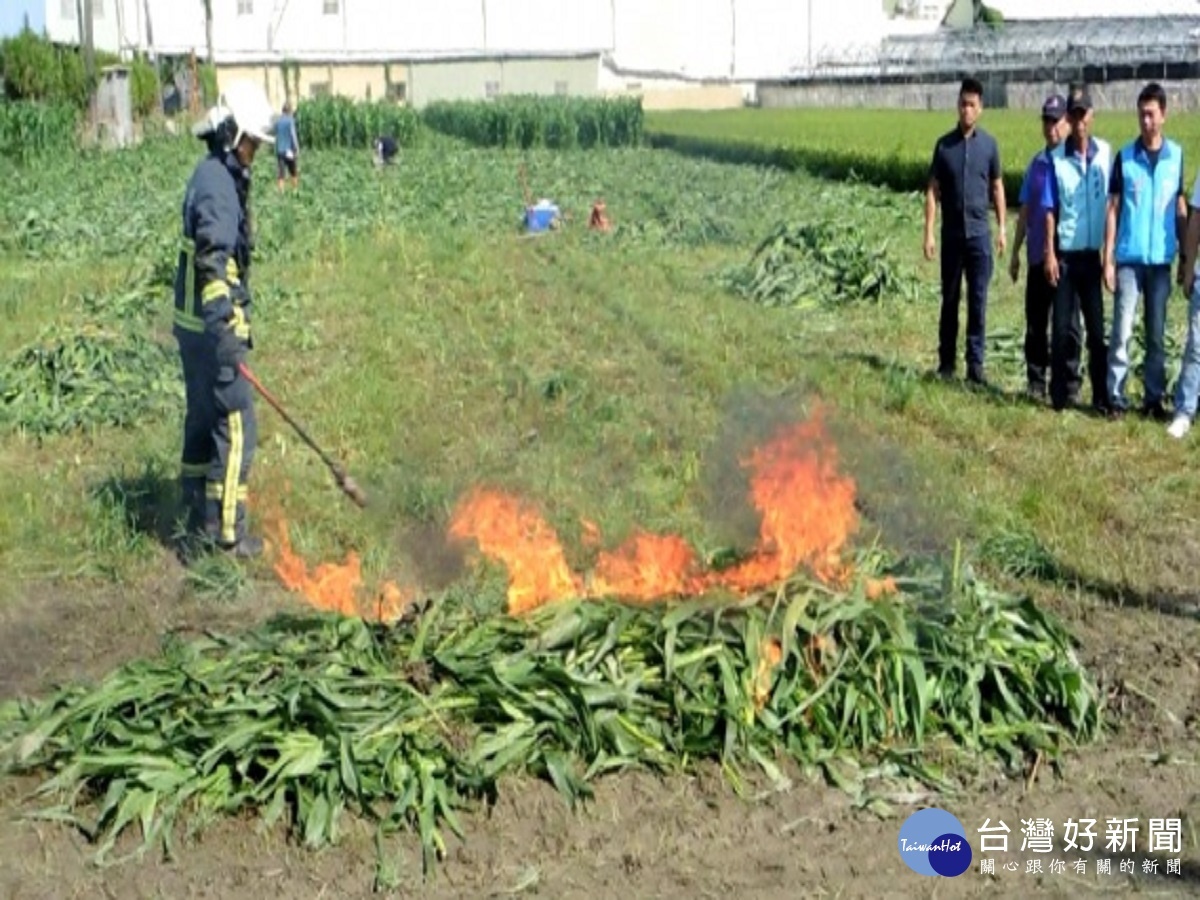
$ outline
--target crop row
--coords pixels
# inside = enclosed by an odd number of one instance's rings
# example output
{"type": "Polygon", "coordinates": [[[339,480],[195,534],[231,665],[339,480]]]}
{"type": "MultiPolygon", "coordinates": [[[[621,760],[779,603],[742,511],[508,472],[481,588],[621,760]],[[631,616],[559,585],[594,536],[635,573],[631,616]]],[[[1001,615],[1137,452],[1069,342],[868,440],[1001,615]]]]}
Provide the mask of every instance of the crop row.
{"type": "MultiPolygon", "coordinates": [[[[639,146],[643,141],[643,112],[639,98],[588,98],[513,96],[491,101],[447,101],[434,103],[420,111],[386,101],[358,102],[342,97],[324,97],[300,102],[296,112],[298,136],[304,149],[368,148],[379,135],[391,135],[400,146],[413,147],[429,129],[484,147],[562,149],[639,146]]],[[[21,102],[0,104],[0,155],[21,160],[70,149],[75,143],[77,113],[70,106],[21,102]]]]}
{"type": "MultiPolygon", "coordinates": [[[[774,109],[653,113],[647,117],[646,133],[652,146],[726,162],[773,166],[843,180],[859,180],[900,191],[923,191],[927,182],[932,151],[938,137],[955,127],[954,111],[843,109],[774,109]]],[[[979,124],[998,139],[1005,186],[1010,203],[1015,202],[1026,165],[1044,143],[1037,111],[985,110],[979,124]]],[[[1095,113],[1094,133],[1118,146],[1137,136],[1137,123],[1132,111],[1128,116],[1106,112],[1095,113]]],[[[1193,118],[1171,119],[1167,131],[1186,146],[1194,146],[1200,135],[1200,123],[1193,118]]]]}
{"type": "Polygon", "coordinates": [[[77,111],[69,104],[45,104],[23,101],[19,102],[0,102],[0,156],[21,160],[29,159],[42,153],[71,147],[75,139],[77,120],[77,111]]]}

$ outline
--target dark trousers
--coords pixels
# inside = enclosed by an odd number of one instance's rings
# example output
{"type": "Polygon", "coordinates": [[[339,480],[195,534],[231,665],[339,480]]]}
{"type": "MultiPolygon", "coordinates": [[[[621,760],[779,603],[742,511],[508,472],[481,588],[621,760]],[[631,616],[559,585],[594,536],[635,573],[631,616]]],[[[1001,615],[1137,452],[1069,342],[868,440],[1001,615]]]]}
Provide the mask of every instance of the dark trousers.
{"type": "MultiPolygon", "coordinates": [[[[1051,375],[1051,355],[1050,336],[1052,312],[1057,291],[1046,279],[1042,263],[1030,263],[1027,275],[1025,297],[1026,325],[1024,347],[1028,386],[1032,392],[1045,394],[1051,375]]],[[[1065,350],[1067,362],[1067,396],[1074,398],[1078,396],[1081,385],[1082,320],[1077,313],[1067,330],[1065,350]]]]}
{"type": "Polygon", "coordinates": [[[181,473],[183,497],[189,516],[189,531],[200,531],[222,546],[232,547],[246,535],[247,482],[257,442],[256,422],[251,385],[234,369],[222,369],[217,366],[215,337],[176,329],[185,381],[187,407],[185,416],[181,473]]]}
{"type": "Polygon", "coordinates": [[[1108,404],[1106,375],[1107,371],[1107,348],[1104,321],[1102,270],[1099,251],[1064,252],[1059,258],[1060,277],[1054,300],[1052,328],[1052,375],[1050,387],[1051,402],[1055,409],[1064,409],[1071,400],[1068,386],[1070,382],[1070,334],[1074,321],[1081,317],[1086,334],[1087,366],[1094,408],[1106,408],[1108,404]]]}
{"type": "Polygon", "coordinates": [[[964,274],[967,282],[967,328],[965,357],[968,377],[983,377],[985,345],[987,294],[993,268],[993,259],[988,235],[969,236],[942,234],[941,271],[942,303],[939,324],[939,372],[950,373],[954,372],[959,321],[959,311],[964,274]]]}

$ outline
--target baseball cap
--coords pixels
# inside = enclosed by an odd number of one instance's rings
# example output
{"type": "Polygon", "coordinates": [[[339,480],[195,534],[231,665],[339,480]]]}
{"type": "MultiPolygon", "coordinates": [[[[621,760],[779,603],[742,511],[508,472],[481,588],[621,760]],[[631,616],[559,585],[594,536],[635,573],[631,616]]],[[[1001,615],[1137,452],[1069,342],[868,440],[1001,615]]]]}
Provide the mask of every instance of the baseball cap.
{"type": "Polygon", "coordinates": [[[1061,119],[1066,115],[1067,109],[1067,101],[1061,94],[1053,94],[1047,98],[1042,107],[1041,114],[1042,118],[1056,121],[1061,119]]]}
{"type": "Polygon", "coordinates": [[[1087,111],[1092,109],[1092,102],[1090,96],[1086,90],[1080,89],[1072,92],[1068,106],[1068,111],[1072,112],[1077,111],[1087,111]]]}

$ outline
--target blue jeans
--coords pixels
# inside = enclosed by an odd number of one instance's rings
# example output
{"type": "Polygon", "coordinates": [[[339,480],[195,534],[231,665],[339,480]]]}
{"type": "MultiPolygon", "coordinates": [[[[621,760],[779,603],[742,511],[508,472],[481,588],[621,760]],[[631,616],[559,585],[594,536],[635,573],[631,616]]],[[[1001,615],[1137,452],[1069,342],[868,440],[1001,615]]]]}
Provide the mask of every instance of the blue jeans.
{"type": "Polygon", "coordinates": [[[1176,386],[1174,405],[1176,414],[1194,418],[1197,410],[1198,396],[1200,396],[1200,280],[1194,287],[1189,301],[1187,339],[1182,361],[1182,368],[1176,386]]]}
{"type": "Polygon", "coordinates": [[[1130,365],[1128,347],[1133,329],[1135,312],[1139,295],[1144,295],[1144,325],[1146,342],[1144,377],[1144,406],[1162,404],[1167,390],[1164,336],[1167,304],[1172,288],[1171,265],[1118,265],[1111,338],[1109,346],[1107,384],[1110,403],[1117,409],[1127,409],[1126,388],[1130,365]]]}

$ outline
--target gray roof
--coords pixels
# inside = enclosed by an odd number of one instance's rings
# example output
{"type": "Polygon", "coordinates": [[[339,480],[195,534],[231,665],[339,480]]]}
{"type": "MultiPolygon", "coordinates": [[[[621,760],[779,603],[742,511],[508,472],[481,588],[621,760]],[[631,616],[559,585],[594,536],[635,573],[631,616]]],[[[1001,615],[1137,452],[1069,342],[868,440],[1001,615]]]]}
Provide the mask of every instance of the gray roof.
{"type": "Polygon", "coordinates": [[[823,56],[819,68],[825,73],[874,72],[883,75],[967,69],[980,72],[999,69],[1195,62],[1200,59],[1200,16],[1145,17],[1008,21],[996,28],[981,26],[969,29],[942,28],[930,34],[886,37],[878,46],[839,56],[836,52],[823,56]]]}

